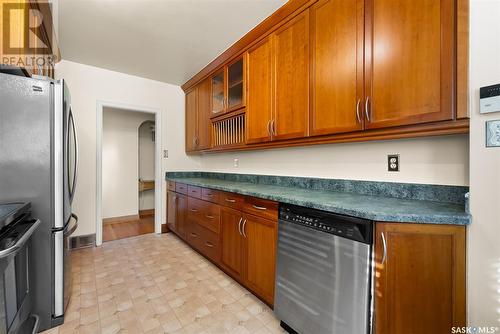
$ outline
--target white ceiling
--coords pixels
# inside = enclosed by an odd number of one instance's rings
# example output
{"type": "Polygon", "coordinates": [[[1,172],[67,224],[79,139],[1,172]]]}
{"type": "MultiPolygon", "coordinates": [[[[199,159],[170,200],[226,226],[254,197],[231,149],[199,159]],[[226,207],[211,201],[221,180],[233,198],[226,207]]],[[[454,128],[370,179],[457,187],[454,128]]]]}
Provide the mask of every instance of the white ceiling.
{"type": "Polygon", "coordinates": [[[286,2],[285,0],[58,0],[59,23],[59,43],[63,59],[179,85],[185,82],[265,18],[286,2]]]}

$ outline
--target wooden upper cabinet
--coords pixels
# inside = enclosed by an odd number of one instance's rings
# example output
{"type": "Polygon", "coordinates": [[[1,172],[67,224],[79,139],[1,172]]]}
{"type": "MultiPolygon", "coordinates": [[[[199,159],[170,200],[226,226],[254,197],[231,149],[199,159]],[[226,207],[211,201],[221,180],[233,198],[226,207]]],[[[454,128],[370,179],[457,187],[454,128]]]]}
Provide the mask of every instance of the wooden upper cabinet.
{"type": "Polygon", "coordinates": [[[452,326],[462,327],[466,325],[465,314],[465,227],[459,226],[389,223],[377,223],[375,239],[375,334],[398,334],[402,333],[415,334],[431,332],[436,333],[449,333],[452,326]]]}
{"type": "Polygon", "coordinates": [[[197,139],[198,125],[198,91],[197,87],[195,87],[186,93],[185,101],[186,105],[185,122],[186,139],[185,143],[187,152],[195,151],[197,146],[198,138],[197,139]]]}
{"type": "Polygon", "coordinates": [[[366,7],[365,70],[367,118],[366,128],[379,128],[453,119],[455,51],[455,0],[427,0],[417,1],[395,0],[366,0],[366,7]]]}
{"type": "Polygon", "coordinates": [[[211,112],[211,79],[206,79],[192,88],[190,91],[186,92],[186,151],[191,152],[211,148],[211,124],[210,120],[211,112]]]}
{"type": "Polygon", "coordinates": [[[275,275],[277,234],[277,222],[251,215],[243,214],[244,222],[241,229],[246,240],[245,247],[245,276],[247,285],[271,306],[274,302],[275,275]]]}
{"type": "Polygon", "coordinates": [[[212,114],[212,115],[216,115],[220,113],[229,112],[244,107],[246,102],[245,79],[245,57],[241,56],[218,71],[211,77],[212,114]]]}
{"type": "Polygon", "coordinates": [[[211,85],[212,107],[212,113],[216,114],[223,111],[225,106],[225,74],[224,69],[222,69],[211,77],[211,85]]]}
{"type": "Polygon", "coordinates": [[[245,88],[245,66],[244,62],[245,60],[244,55],[227,66],[227,92],[226,107],[228,111],[239,109],[245,105],[245,99],[246,95],[245,88]]]}
{"type": "Polygon", "coordinates": [[[271,133],[270,126],[273,114],[272,85],[272,42],[271,37],[267,37],[248,51],[247,56],[248,99],[246,113],[246,143],[254,143],[265,142],[271,140],[271,133]]]}
{"type": "Polygon", "coordinates": [[[275,104],[273,119],[271,125],[273,140],[298,138],[307,136],[308,128],[309,106],[309,10],[306,10],[281,27],[273,34],[274,42],[275,104]]]}
{"type": "Polygon", "coordinates": [[[311,96],[312,104],[310,122],[310,135],[321,135],[362,130],[363,94],[363,38],[364,22],[363,1],[327,0],[320,0],[311,7],[311,66],[312,70],[311,81],[311,96]]]}
{"type": "Polygon", "coordinates": [[[211,83],[210,79],[206,79],[198,85],[198,111],[197,122],[198,134],[197,132],[198,142],[197,149],[206,149],[211,147],[211,124],[210,120],[211,112],[211,83]]]}

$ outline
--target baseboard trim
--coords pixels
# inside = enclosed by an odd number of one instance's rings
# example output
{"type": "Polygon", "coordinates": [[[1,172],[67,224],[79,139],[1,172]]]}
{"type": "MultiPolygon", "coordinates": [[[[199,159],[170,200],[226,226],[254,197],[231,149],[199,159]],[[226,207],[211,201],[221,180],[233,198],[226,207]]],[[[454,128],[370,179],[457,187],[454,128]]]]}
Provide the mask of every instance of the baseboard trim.
{"type": "Polygon", "coordinates": [[[95,247],[96,234],[90,234],[86,235],[82,235],[78,236],[70,237],[70,249],[77,249],[95,247]]]}
{"type": "Polygon", "coordinates": [[[166,224],[162,224],[161,227],[161,233],[168,233],[169,231],[168,225],[166,224]]]}
{"type": "Polygon", "coordinates": [[[102,220],[103,224],[113,223],[127,221],[136,220],[140,219],[139,213],[134,215],[130,215],[115,217],[103,218],[102,220]]]}
{"type": "Polygon", "coordinates": [[[150,216],[154,216],[155,214],[155,209],[146,209],[144,210],[140,210],[139,213],[139,217],[141,218],[150,216]]]}

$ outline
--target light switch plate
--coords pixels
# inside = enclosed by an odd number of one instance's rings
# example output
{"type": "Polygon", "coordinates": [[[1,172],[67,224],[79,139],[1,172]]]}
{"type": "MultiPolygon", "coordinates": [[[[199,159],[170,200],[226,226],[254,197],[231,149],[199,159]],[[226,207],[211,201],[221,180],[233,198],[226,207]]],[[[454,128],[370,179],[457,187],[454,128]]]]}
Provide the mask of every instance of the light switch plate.
{"type": "Polygon", "coordinates": [[[493,85],[480,88],[480,113],[483,114],[491,113],[500,111],[500,84],[495,84],[497,85],[493,85]]]}
{"type": "Polygon", "coordinates": [[[486,121],[486,147],[500,147],[500,120],[494,120],[490,121],[486,121]]]}

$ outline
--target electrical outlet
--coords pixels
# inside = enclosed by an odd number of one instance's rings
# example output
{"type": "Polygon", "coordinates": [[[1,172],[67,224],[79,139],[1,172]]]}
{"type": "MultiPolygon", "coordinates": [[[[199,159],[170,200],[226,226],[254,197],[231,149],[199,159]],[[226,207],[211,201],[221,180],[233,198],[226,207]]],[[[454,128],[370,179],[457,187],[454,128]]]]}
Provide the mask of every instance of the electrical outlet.
{"type": "Polygon", "coordinates": [[[388,171],[391,172],[399,172],[400,165],[399,154],[391,154],[393,155],[388,155],[388,171]]]}
{"type": "Polygon", "coordinates": [[[239,159],[238,158],[234,158],[233,162],[234,166],[234,167],[238,167],[239,165],[239,159]]]}
{"type": "Polygon", "coordinates": [[[168,150],[163,150],[163,156],[164,158],[168,158],[168,150]]]}

